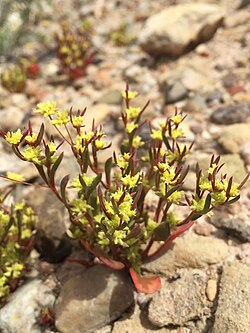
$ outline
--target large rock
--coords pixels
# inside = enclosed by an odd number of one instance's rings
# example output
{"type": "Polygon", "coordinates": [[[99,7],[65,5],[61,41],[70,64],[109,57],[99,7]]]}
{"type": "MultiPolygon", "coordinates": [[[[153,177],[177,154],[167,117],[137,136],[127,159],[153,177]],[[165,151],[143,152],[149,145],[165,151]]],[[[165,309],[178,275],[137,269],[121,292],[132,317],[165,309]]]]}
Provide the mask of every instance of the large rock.
{"type": "Polygon", "coordinates": [[[162,327],[168,325],[179,325],[177,326],[185,325],[188,321],[200,319],[204,318],[209,312],[209,302],[207,301],[205,293],[207,280],[206,275],[202,271],[194,270],[186,273],[180,278],[172,282],[166,282],[158,294],[154,296],[149,306],[149,319],[155,326],[162,327]]]}
{"type": "Polygon", "coordinates": [[[211,116],[211,120],[215,123],[220,124],[225,124],[223,125],[230,124],[239,123],[243,123],[247,120],[245,119],[250,119],[250,106],[246,103],[237,103],[233,104],[230,104],[226,106],[221,107],[214,111],[211,116]]]}
{"type": "Polygon", "coordinates": [[[215,317],[214,327],[213,328],[212,333],[248,333],[250,328],[250,286],[249,282],[250,278],[250,267],[238,262],[233,262],[231,265],[224,268],[221,280],[218,305],[215,317]]]}
{"type": "Polygon", "coordinates": [[[223,261],[226,257],[228,253],[228,247],[226,243],[220,239],[210,238],[189,233],[175,240],[165,254],[161,256],[155,260],[149,263],[144,265],[144,268],[149,271],[154,273],[158,273],[166,275],[173,275],[177,269],[182,268],[200,268],[223,261]]]}
{"type": "Polygon", "coordinates": [[[103,265],[97,265],[87,269],[83,268],[81,272],[77,271],[72,277],[72,275],[63,283],[61,292],[57,301],[55,312],[56,314],[56,328],[62,333],[83,333],[92,332],[96,329],[109,323],[119,317],[133,302],[133,289],[128,277],[124,272],[117,271],[113,271],[103,265]]]}
{"type": "Polygon", "coordinates": [[[31,205],[34,209],[38,216],[36,239],[36,246],[42,258],[47,261],[53,263],[59,262],[65,259],[71,252],[71,244],[69,240],[65,235],[66,229],[64,221],[64,217],[65,209],[63,205],[51,191],[50,189],[39,189],[39,191],[36,189],[29,193],[26,199],[31,205]]]}
{"type": "Polygon", "coordinates": [[[250,141],[250,122],[242,124],[237,124],[229,125],[222,129],[218,138],[218,141],[225,151],[225,152],[232,153],[239,153],[243,144],[249,141],[250,141]]]}
{"type": "Polygon", "coordinates": [[[163,54],[172,57],[179,56],[192,49],[198,44],[210,39],[222,23],[223,19],[223,13],[219,6],[214,5],[197,3],[179,5],[168,8],[157,14],[149,18],[146,23],[139,36],[139,42],[144,50],[153,55],[159,55],[163,54]]]}
{"type": "Polygon", "coordinates": [[[40,311],[46,307],[51,308],[53,307],[55,301],[55,297],[52,290],[42,281],[38,279],[35,279],[30,281],[21,287],[16,291],[14,293],[9,300],[9,301],[0,311],[0,333],[41,333],[43,328],[40,328],[38,323],[40,311]]]}

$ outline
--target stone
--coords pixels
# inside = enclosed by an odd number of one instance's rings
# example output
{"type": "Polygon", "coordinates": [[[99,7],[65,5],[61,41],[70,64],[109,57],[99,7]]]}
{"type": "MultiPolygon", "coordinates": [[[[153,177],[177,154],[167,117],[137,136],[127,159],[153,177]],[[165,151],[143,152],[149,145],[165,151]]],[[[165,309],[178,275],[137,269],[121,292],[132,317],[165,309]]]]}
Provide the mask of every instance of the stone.
{"type": "Polygon", "coordinates": [[[110,90],[104,94],[98,101],[98,103],[110,104],[117,105],[121,105],[122,99],[121,91],[119,90],[110,90]]]}
{"type": "Polygon", "coordinates": [[[188,99],[186,104],[183,108],[185,112],[190,113],[206,113],[206,112],[208,108],[206,104],[204,96],[196,95],[188,99]]]}
{"type": "Polygon", "coordinates": [[[211,121],[217,124],[221,124],[226,125],[238,123],[245,123],[249,118],[250,120],[250,105],[246,103],[234,103],[236,104],[231,104],[219,108],[214,111],[211,116],[211,121]]]}
{"type": "Polygon", "coordinates": [[[248,122],[249,123],[235,124],[229,125],[222,129],[219,136],[218,137],[218,143],[221,145],[225,152],[230,153],[239,153],[242,145],[247,142],[250,141],[250,123],[248,122]]]}
{"type": "Polygon", "coordinates": [[[166,104],[170,104],[184,99],[188,96],[188,92],[184,85],[180,82],[178,81],[171,84],[167,85],[165,90],[165,100],[166,104]]]}
{"type": "Polygon", "coordinates": [[[153,55],[166,55],[172,57],[179,56],[196,47],[199,43],[203,43],[211,38],[222,23],[224,15],[220,7],[215,5],[195,3],[172,6],[148,18],[139,35],[139,43],[145,51],[153,55]]]}
{"type": "Polygon", "coordinates": [[[217,293],[217,280],[213,279],[209,279],[207,282],[206,291],[206,295],[209,301],[211,301],[211,302],[215,300],[217,293]]]}
{"type": "Polygon", "coordinates": [[[250,166],[250,141],[247,142],[243,145],[242,145],[240,153],[242,158],[244,161],[246,165],[250,166]]]}
{"type": "Polygon", "coordinates": [[[82,271],[70,276],[63,284],[59,297],[56,302],[55,315],[55,323],[58,330],[62,333],[85,333],[92,332],[96,329],[108,324],[119,317],[133,302],[133,289],[128,276],[124,272],[112,270],[103,265],[99,264],[87,269],[83,268],[82,271]]]}
{"type": "MultiPolygon", "coordinates": [[[[135,307],[134,313],[131,317],[117,321],[114,324],[113,328],[112,333],[148,333],[155,332],[155,326],[148,320],[147,315],[145,310],[140,311],[139,307],[135,307]]],[[[179,332],[175,329],[171,330],[166,328],[162,328],[157,330],[158,333],[177,333],[179,332]]]]}
{"type": "Polygon", "coordinates": [[[35,279],[29,281],[22,286],[17,289],[9,299],[8,303],[0,310],[0,329],[1,333],[42,333],[42,329],[39,325],[38,321],[38,317],[41,310],[47,307],[52,308],[54,304],[55,300],[55,296],[52,289],[47,286],[45,282],[39,279],[35,279]]]}
{"type": "Polygon", "coordinates": [[[192,270],[183,274],[180,278],[170,282],[166,282],[158,293],[154,295],[148,310],[148,317],[151,323],[157,327],[161,327],[169,325],[177,325],[179,326],[184,325],[189,321],[203,318],[209,313],[209,303],[206,299],[205,295],[206,283],[206,276],[204,272],[196,270],[192,270]]]}
{"type": "Polygon", "coordinates": [[[22,121],[24,117],[24,113],[21,111],[19,107],[15,106],[11,106],[0,111],[0,128],[5,131],[15,131],[19,128],[21,128],[22,121]]]}
{"type": "Polygon", "coordinates": [[[160,257],[153,261],[143,265],[144,269],[150,272],[158,274],[162,274],[166,276],[170,276],[174,274],[178,269],[183,268],[203,268],[213,264],[216,264],[223,261],[228,255],[228,248],[227,244],[223,241],[219,239],[213,238],[209,238],[205,236],[199,236],[195,234],[188,233],[182,237],[177,238],[169,247],[166,253],[160,256],[160,257]]]}
{"type": "Polygon", "coordinates": [[[224,213],[218,214],[216,211],[216,215],[210,218],[211,223],[214,225],[218,228],[220,228],[224,230],[232,236],[233,236],[244,242],[250,242],[250,228],[249,217],[247,220],[241,217],[235,216],[231,217],[224,213]]]}
{"type": "MultiPolygon", "coordinates": [[[[243,9],[243,10],[236,11],[226,17],[225,20],[224,24],[226,28],[234,28],[238,26],[243,25],[248,23],[250,19],[250,12],[246,10],[243,9]]],[[[242,1],[248,2],[248,4],[250,4],[250,0],[244,0],[242,1]]]]}
{"type": "Polygon", "coordinates": [[[215,315],[215,319],[212,333],[248,333],[250,326],[250,287],[249,283],[250,277],[250,267],[239,262],[234,262],[224,267],[220,284],[218,306],[215,315]]]}
{"type": "Polygon", "coordinates": [[[54,193],[52,193],[50,189],[39,189],[39,192],[36,188],[28,194],[26,199],[34,209],[37,214],[38,218],[37,224],[36,243],[36,247],[40,254],[42,258],[47,261],[52,263],[56,263],[64,260],[71,252],[71,245],[69,239],[65,236],[66,228],[64,221],[65,209],[63,205],[57,198],[54,193]]]}
{"type": "Polygon", "coordinates": [[[89,131],[92,127],[92,122],[94,118],[95,120],[95,125],[98,125],[103,124],[104,120],[107,122],[111,114],[111,109],[110,105],[102,103],[98,103],[91,106],[90,106],[85,114],[84,119],[86,125],[85,129],[89,131]]]}

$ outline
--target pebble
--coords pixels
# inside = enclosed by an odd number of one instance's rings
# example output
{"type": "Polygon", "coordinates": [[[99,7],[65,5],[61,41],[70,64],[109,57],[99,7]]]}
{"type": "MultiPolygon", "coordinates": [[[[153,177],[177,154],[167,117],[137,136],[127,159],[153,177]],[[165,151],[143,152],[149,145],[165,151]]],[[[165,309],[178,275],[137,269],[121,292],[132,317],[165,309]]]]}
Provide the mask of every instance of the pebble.
{"type": "Polygon", "coordinates": [[[213,302],[215,300],[217,293],[217,280],[213,279],[209,279],[207,282],[206,291],[206,295],[209,301],[213,302]]]}

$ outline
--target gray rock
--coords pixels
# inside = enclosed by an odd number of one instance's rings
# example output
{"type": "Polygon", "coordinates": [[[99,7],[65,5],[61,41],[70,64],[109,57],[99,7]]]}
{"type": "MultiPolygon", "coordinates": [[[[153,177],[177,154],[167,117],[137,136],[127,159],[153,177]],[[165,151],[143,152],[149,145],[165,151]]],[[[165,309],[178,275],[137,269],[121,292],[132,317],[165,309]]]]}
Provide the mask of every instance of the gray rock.
{"type": "Polygon", "coordinates": [[[168,56],[179,56],[192,49],[200,43],[208,40],[213,36],[217,29],[222,23],[224,15],[219,6],[199,3],[192,3],[173,6],[164,10],[161,12],[150,17],[139,35],[139,42],[143,49],[147,52],[154,55],[164,54],[168,56]]]}
{"type": "Polygon", "coordinates": [[[225,267],[224,268],[220,284],[219,298],[218,305],[215,315],[215,320],[212,333],[248,333],[250,328],[250,287],[249,283],[250,277],[250,267],[238,262],[234,262],[230,265],[225,267]]]}
{"type": "Polygon", "coordinates": [[[230,235],[235,237],[244,242],[250,242],[250,224],[248,221],[241,218],[235,217],[228,217],[228,215],[224,213],[220,214],[217,213],[214,217],[211,218],[211,223],[217,227],[222,229],[229,233],[230,235]]]}
{"type": "Polygon", "coordinates": [[[250,123],[245,123],[243,124],[236,124],[230,125],[222,129],[220,134],[218,138],[218,143],[221,145],[225,152],[230,153],[239,153],[242,145],[247,142],[250,141],[250,123]]]}
{"type": "Polygon", "coordinates": [[[60,201],[56,197],[49,189],[39,189],[39,192],[35,189],[27,195],[27,200],[35,210],[38,216],[36,239],[36,247],[40,254],[43,259],[49,262],[54,263],[59,262],[65,259],[71,252],[71,245],[69,239],[65,235],[66,228],[64,222],[64,207],[60,201]]]}
{"type": "Polygon", "coordinates": [[[172,282],[166,282],[160,291],[153,298],[149,306],[149,319],[154,326],[161,327],[168,325],[185,325],[188,321],[200,319],[204,318],[209,312],[209,303],[206,299],[205,293],[207,280],[205,273],[197,270],[193,271],[188,271],[180,278],[172,282]]]}
{"type": "Polygon", "coordinates": [[[62,333],[83,333],[92,332],[96,329],[109,323],[119,317],[133,302],[133,289],[127,275],[120,271],[113,271],[102,265],[97,265],[87,269],[83,269],[81,273],[77,272],[74,276],[70,276],[68,280],[63,283],[62,289],[56,304],[56,328],[62,333]]]}
{"type": "Polygon", "coordinates": [[[210,238],[189,233],[181,237],[176,239],[169,248],[166,253],[161,256],[155,260],[144,265],[144,268],[148,271],[155,273],[159,273],[167,276],[172,275],[180,268],[201,268],[206,267],[209,265],[218,263],[222,261],[227,257],[228,253],[228,247],[226,243],[220,239],[210,238]]]}
{"type": "Polygon", "coordinates": [[[223,125],[229,124],[242,123],[246,122],[247,119],[250,118],[250,106],[246,103],[235,103],[237,104],[232,104],[222,107],[219,108],[212,113],[211,117],[211,121],[217,124],[225,124],[223,125]]]}
{"type": "Polygon", "coordinates": [[[181,100],[185,99],[188,95],[188,92],[184,85],[179,81],[178,81],[171,84],[167,85],[165,95],[165,102],[168,104],[174,103],[181,100]]]}
{"type": "Polygon", "coordinates": [[[55,301],[55,297],[52,290],[42,281],[38,279],[35,279],[28,282],[24,285],[15,291],[14,294],[10,297],[9,301],[0,311],[0,329],[1,333],[41,333],[42,331],[38,324],[39,316],[41,309],[48,307],[53,307],[55,301]]]}

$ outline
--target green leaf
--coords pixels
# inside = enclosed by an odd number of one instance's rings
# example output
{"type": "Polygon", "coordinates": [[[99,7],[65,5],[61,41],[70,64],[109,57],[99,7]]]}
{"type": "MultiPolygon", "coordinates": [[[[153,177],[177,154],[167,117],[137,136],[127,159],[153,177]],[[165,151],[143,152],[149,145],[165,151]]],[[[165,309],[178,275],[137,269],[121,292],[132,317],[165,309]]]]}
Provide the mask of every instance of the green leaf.
{"type": "Polygon", "coordinates": [[[64,153],[62,152],[57,159],[53,165],[50,172],[49,173],[49,178],[51,183],[54,184],[54,180],[56,171],[61,163],[64,155],[64,153]]]}
{"type": "Polygon", "coordinates": [[[66,206],[68,206],[66,195],[66,188],[69,181],[70,177],[69,175],[66,175],[62,180],[60,184],[60,190],[62,199],[66,206]]]}
{"type": "Polygon", "coordinates": [[[94,179],[89,187],[87,187],[86,192],[86,196],[89,197],[91,193],[92,193],[94,189],[96,189],[101,180],[102,176],[102,174],[98,174],[94,179]]]}
{"type": "Polygon", "coordinates": [[[44,134],[44,125],[42,122],[42,124],[39,131],[36,142],[35,141],[34,147],[38,147],[36,146],[40,145],[41,142],[43,138],[44,134]]]}
{"type": "Polygon", "coordinates": [[[113,158],[111,156],[105,163],[105,169],[106,181],[108,185],[110,185],[111,179],[111,171],[113,158]]]}
{"type": "Polygon", "coordinates": [[[164,223],[159,224],[154,231],[154,239],[157,241],[166,241],[170,234],[170,227],[168,223],[164,222],[164,223]]]}

